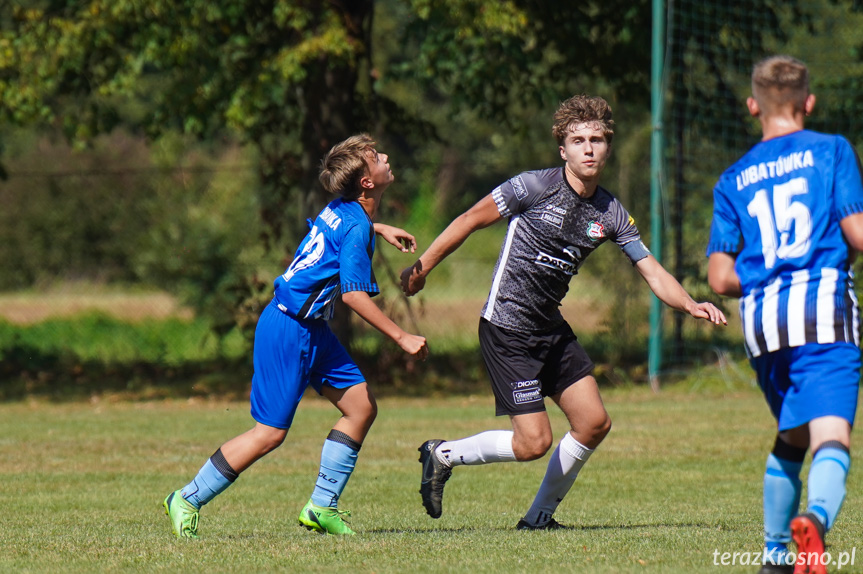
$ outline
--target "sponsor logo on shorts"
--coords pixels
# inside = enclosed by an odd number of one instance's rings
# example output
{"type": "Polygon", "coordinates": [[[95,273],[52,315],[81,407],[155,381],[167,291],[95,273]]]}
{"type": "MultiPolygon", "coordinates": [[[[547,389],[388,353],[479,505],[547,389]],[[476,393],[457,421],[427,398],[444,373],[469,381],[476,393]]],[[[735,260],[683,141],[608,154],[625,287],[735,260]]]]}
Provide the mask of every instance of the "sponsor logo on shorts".
{"type": "Polygon", "coordinates": [[[542,399],[541,393],[539,388],[540,384],[539,380],[518,381],[509,383],[513,391],[513,399],[515,404],[522,404],[532,402],[541,401],[542,399]]]}
{"type": "Polygon", "coordinates": [[[536,379],[532,380],[511,382],[509,384],[513,390],[521,390],[539,387],[539,380],[536,379]]]}
{"type": "Polygon", "coordinates": [[[523,391],[516,391],[513,393],[513,397],[515,404],[522,404],[532,402],[541,401],[542,397],[540,392],[538,389],[534,389],[534,390],[522,392],[523,391]]]}
{"type": "Polygon", "coordinates": [[[527,195],[527,189],[521,177],[522,176],[515,176],[510,181],[512,185],[515,195],[519,200],[524,199],[527,195]]]}

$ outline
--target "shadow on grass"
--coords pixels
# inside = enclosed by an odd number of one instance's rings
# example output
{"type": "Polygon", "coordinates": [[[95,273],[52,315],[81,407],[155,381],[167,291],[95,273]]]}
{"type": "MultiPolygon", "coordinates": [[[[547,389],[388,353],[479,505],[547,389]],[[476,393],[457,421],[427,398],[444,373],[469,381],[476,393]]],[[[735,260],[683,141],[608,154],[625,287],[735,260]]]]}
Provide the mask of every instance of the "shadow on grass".
{"type": "MultiPolygon", "coordinates": [[[[539,532],[543,533],[593,531],[634,530],[664,528],[713,528],[716,524],[698,523],[654,523],[650,524],[619,524],[597,525],[563,525],[561,529],[549,530],[523,530],[518,532],[539,532]]],[[[510,527],[503,527],[491,528],[487,526],[450,528],[428,528],[376,529],[364,530],[364,533],[373,534],[415,534],[446,533],[453,534],[466,532],[495,530],[502,531],[517,531],[514,525],[510,527]]]]}
{"type": "MultiPolygon", "coordinates": [[[[253,370],[250,356],[236,359],[226,358],[184,362],[176,365],[144,360],[120,362],[84,360],[70,352],[48,351],[17,342],[0,350],[0,400],[17,400],[35,398],[56,401],[74,401],[105,395],[128,400],[148,400],[168,398],[207,397],[244,400],[248,398],[253,370]]],[[[384,353],[369,355],[353,353],[355,359],[374,387],[376,396],[434,396],[438,394],[469,394],[488,389],[479,353],[467,351],[434,356],[424,363],[384,353]]]]}
{"type": "MultiPolygon", "coordinates": [[[[106,360],[85,360],[68,350],[47,350],[17,338],[0,349],[0,400],[19,400],[30,397],[59,401],[72,401],[107,395],[129,400],[149,400],[167,398],[208,397],[244,400],[248,397],[252,375],[251,352],[239,358],[222,357],[203,360],[188,360],[178,364],[169,364],[155,360],[114,361],[106,360]]],[[[392,344],[370,352],[354,351],[352,355],[378,396],[432,397],[484,393],[490,390],[487,376],[478,347],[433,354],[424,362],[413,360],[392,344]]],[[[584,345],[596,364],[594,375],[601,387],[646,383],[646,352],[642,347],[622,349],[612,346],[612,335],[594,337],[584,345]]],[[[705,341],[688,368],[716,361],[716,347],[705,341]]]]}

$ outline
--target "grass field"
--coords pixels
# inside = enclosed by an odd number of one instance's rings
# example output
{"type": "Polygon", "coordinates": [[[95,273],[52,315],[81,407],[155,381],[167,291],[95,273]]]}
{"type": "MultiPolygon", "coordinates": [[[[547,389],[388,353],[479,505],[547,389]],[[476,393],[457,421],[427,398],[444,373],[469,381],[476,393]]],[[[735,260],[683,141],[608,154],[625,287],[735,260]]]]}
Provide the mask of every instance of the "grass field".
{"type": "MultiPolygon", "coordinates": [[[[770,417],[758,393],[747,382],[718,383],[709,376],[654,393],[642,387],[606,390],[605,401],[615,423],[612,432],[585,468],[555,518],[577,528],[560,532],[516,532],[513,527],[530,503],[544,472],[545,461],[458,468],[446,488],[443,517],[434,521],[424,514],[418,492],[417,446],[428,437],[456,438],[491,428],[506,428],[507,420],[494,418],[490,400],[482,395],[443,399],[382,399],[378,418],[340,505],[353,511],[352,526],[360,534],[350,540],[314,535],[296,525],[296,515],[311,493],[322,442],[334,420],[336,410],[318,397],[305,398],[284,446],[249,469],[231,488],[205,508],[201,516],[200,541],[175,540],[160,505],[165,495],[185,484],[220,443],[251,426],[246,402],[190,401],[130,402],[105,399],[76,403],[21,402],[0,404],[0,572],[331,572],[564,572],[595,573],[756,572],[757,566],[714,566],[714,552],[758,552],[761,538],[760,493],[764,458],[774,439],[770,417]]],[[[848,497],[837,527],[830,535],[831,550],[850,552],[863,541],[863,474],[854,467],[848,482],[848,497]]],[[[841,571],[863,571],[863,548],[857,548],[856,564],[841,571]]],[[[564,419],[555,411],[553,421],[556,438],[564,432],[564,419]]],[[[853,453],[858,460],[863,454],[858,431],[853,453]]]]}

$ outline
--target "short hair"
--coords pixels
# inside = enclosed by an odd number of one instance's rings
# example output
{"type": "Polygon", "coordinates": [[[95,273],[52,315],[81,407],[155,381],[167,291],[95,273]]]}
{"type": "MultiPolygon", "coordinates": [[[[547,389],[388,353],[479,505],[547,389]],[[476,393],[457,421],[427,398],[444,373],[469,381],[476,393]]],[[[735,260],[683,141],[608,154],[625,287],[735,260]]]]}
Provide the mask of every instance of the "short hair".
{"type": "Polygon", "coordinates": [[[360,184],[362,177],[368,173],[367,158],[374,153],[375,142],[368,134],[362,133],[350,137],[334,146],[326,153],[321,162],[320,167],[319,179],[322,185],[327,192],[341,195],[345,200],[357,200],[362,194],[363,190],[360,184]]]}
{"type": "Polygon", "coordinates": [[[610,145],[614,134],[613,127],[612,110],[609,104],[602,97],[588,96],[583,94],[574,96],[561,103],[554,115],[554,122],[552,128],[552,134],[557,140],[559,145],[563,145],[572,124],[587,123],[599,123],[607,141],[610,145]]]}
{"type": "Polygon", "coordinates": [[[806,99],[809,94],[809,75],[807,66],[801,60],[785,55],[776,55],[761,60],[754,65],[751,80],[753,97],[758,102],[759,106],[767,115],[779,108],[791,104],[798,110],[803,110],[806,99]]]}

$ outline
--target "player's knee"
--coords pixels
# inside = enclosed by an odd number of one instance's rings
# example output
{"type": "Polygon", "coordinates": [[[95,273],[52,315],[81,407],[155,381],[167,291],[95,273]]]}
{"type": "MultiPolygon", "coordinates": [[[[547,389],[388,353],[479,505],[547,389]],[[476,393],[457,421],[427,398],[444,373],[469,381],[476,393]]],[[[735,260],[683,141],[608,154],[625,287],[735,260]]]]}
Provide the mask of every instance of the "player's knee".
{"type": "Polygon", "coordinates": [[[266,432],[260,433],[258,438],[259,442],[260,450],[265,453],[271,452],[280,446],[284,441],[287,434],[287,430],[272,428],[266,432]]]}
{"type": "Polygon", "coordinates": [[[606,412],[604,417],[600,422],[599,420],[595,430],[595,438],[601,441],[608,435],[610,431],[612,426],[612,422],[610,417],[606,412]]]}
{"type": "Polygon", "coordinates": [[[342,413],[348,419],[365,426],[370,426],[377,416],[378,412],[377,404],[373,398],[367,400],[358,401],[353,401],[349,404],[342,407],[342,413]]]}
{"type": "Polygon", "coordinates": [[[521,440],[513,439],[513,451],[517,460],[525,462],[535,460],[544,456],[550,448],[552,444],[552,436],[549,434],[542,434],[529,437],[521,437],[521,440]]]}
{"type": "Polygon", "coordinates": [[[518,461],[525,462],[536,460],[545,455],[548,450],[548,448],[537,447],[537,445],[531,445],[535,447],[527,447],[522,449],[514,450],[514,452],[518,461]]]}
{"type": "Polygon", "coordinates": [[[359,415],[362,419],[366,421],[368,425],[372,424],[376,418],[378,413],[378,408],[376,402],[372,400],[362,406],[359,410],[359,415]]]}
{"type": "Polygon", "coordinates": [[[595,448],[601,443],[611,430],[612,422],[610,416],[604,412],[602,416],[598,416],[589,423],[578,429],[574,429],[577,440],[589,448],[595,448]]]}

